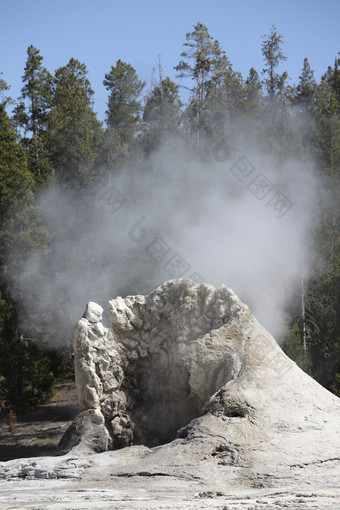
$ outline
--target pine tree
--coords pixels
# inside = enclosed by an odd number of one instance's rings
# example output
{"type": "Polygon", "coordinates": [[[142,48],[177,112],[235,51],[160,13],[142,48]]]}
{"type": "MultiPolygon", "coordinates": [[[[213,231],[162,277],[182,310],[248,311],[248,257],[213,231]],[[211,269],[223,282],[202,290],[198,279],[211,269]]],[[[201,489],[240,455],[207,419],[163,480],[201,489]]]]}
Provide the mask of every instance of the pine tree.
{"type": "Polygon", "coordinates": [[[14,109],[14,120],[17,126],[23,128],[28,137],[22,139],[28,149],[29,155],[29,167],[35,176],[38,183],[42,183],[51,171],[47,146],[46,134],[48,114],[51,106],[51,96],[52,76],[42,64],[43,59],[38,49],[31,45],[27,50],[27,59],[23,77],[22,78],[24,85],[21,90],[21,94],[20,101],[14,109]]]}
{"type": "Polygon", "coordinates": [[[323,261],[322,270],[312,283],[313,299],[311,306],[318,328],[315,328],[311,349],[313,361],[313,369],[318,380],[328,388],[340,395],[340,317],[339,313],[340,305],[340,220],[339,211],[340,177],[340,83],[339,58],[335,58],[334,67],[329,66],[316,90],[316,111],[314,115],[318,132],[318,137],[316,141],[316,151],[322,176],[320,191],[322,198],[320,202],[320,221],[318,235],[318,258],[323,261]]]}
{"type": "Polygon", "coordinates": [[[323,166],[324,172],[330,175],[339,175],[340,161],[340,80],[339,59],[335,59],[334,67],[329,66],[326,73],[322,76],[321,81],[316,90],[316,116],[319,133],[318,140],[316,144],[317,155],[320,159],[320,162],[323,166]]]}
{"type": "Polygon", "coordinates": [[[205,105],[208,95],[216,102],[216,99],[219,94],[219,88],[224,79],[225,68],[230,65],[225,53],[220,47],[219,43],[211,37],[206,26],[199,22],[194,26],[194,30],[186,34],[186,41],[184,45],[187,49],[180,54],[183,58],[175,68],[179,72],[178,78],[191,78],[196,84],[190,89],[193,93],[189,107],[186,114],[189,119],[191,118],[195,128],[196,140],[198,146],[206,121],[204,111],[205,105]]]}
{"type": "Polygon", "coordinates": [[[265,66],[262,72],[264,76],[263,83],[267,92],[264,103],[263,114],[262,118],[264,127],[263,140],[267,150],[271,152],[282,160],[291,157],[300,157],[303,153],[304,149],[303,144],[303,137],[296,120],[294,111],[286,107],[294,101],[294,90],[292,86],[287,85],[288,75],[286,71],[280,74],[277,69],[280,64],[286,60],[282,48],[283,39],[282,35],[278,34],[276,27],[272,25],[269,36],[263,36],[262,51],[265,63],[265,66]]]}
{"type": "Polygon", "coordinates": [[[50,107],[51,95],[51,87],[52,77],[45,67],[42,66],[43,59],[38,49],[31,45],[27,50],[27,59],[23,77],[22,78],[24,85],[21,90],[22,94],[22,99],[28,101],[28,106],[27,123],[25,127],[27,131],[31,132],[33,136],[37,135],[41,129],[46,128],[47,114],[50,107]]]}
{"type": "Polygon", "coordinates": [[[214,47],[214,51],[216,56],[211,71],[211,75],[206,86],[206,98],[202,118],[205,126],[205,130],[211,141],[219,141],[224,137],[230,137],[236,124],[237,124],[240,116],[243,112],[245,107],[245,92],[243,79],[241,73],[235,71],[225,53],[220,49],[219,45],[215,40],[214,47]]]}
{"type": "Polygon", "coordinates": [[[145,128],[144,141],[147,145],[149,150],[154,147],[167,135],[175,135],[179,133],[179,128],[181,117],[181,108],[182,104],[179,97],[178,86],[167,77],[161,80],[159,84],[155,86],[147,98],[144,109],[143,118],[145,128]]]}
{"type": "Polygon", "coordinates": [[[311,68],[309,61],[305,57],[301,74],[299,78],[299,82],[295,94],[295,104],[313,113],[315,107],[316,97],[316,92],[317,84],[314,78],[314,73],[311,68]]]}
{"type": "Polygon", "coordinates": [[[283,42],[283,36],[277,33],[277,28],[273,25],[268,36],[263,36],[264,40],[262,44],[262,52],[265,62],[265,66],[262,73],[266,77],[263,82],[266,88],[270,98],[272,98],[283,93],[288,75],[286,71],[281,74],[277,73],[276,68],[284,61],[288,59],[284,55],[281,46],[283,42]]]}
{"type": "Polygon", "coordinates": [[[248,76],[245,81],[245,92],[246,108],[248,112],[253,112],[258,109],[261,103],[262,97],[261,88],[262,90],[262,85],[260,80],[259,75],[256,70],[252,67],[249,71],[248,76]]]}
{"type": "MultiPolygon", "coordinates": [[[[329,66],[320,83],[316,84],[307,59],[306,58],[295,95],[297,104],[308,110],[312,119],[313,137],[305,141],[306,151],[312,149],[321,175],[319,186],[319,221],[315,236],[314,275],[306,284],[306,320],[308,327],[308,336],[307,349],[309,368],[312,376],[329,389],[340,395],[340,317],[338,311],[340,307],[340,233],[339,208],[340,184],[340,135],[339,100],[337,95],[338,79],[338,63],[336,58],[334,67],[329,66]]],[[[301,323],[297,322],[293,327],[301,332],[301,323]]],[[[306,131],[306,122],[304,121],[302,130],[306,131]]],[[[291,343],[291,336],[287,343],[291,343]]]]}
{"type": "Polygon", "coordinates": [[[186,41],[183,45],[189,49],[180,53],[183,58],[175,68],[179,72],[178,77],[180,78],[184,78],[188,77],[196,81],[195,86],[191,89],[195,94],[197,102],[204,103],[205,87],[212,64],[213,54],[213,39],[210,35],[206,26],[199,22],[194,26],[194,30],[186,34],[186,41]],[[194,62],[191,64],[191,59],[194,62]]]}
{"type": "Polygon", "coordinates": [[[146,83],[139,79],[135,69],[129,64],[124,62],[119,59],[116,63],[116,66],[111,66],[110,72],[106,74],[103,83],[105,87],[109,92],[106,114],[106,122],[109,129],[106,136],[106,140],[107,146],[111,146],[110,140],[114,139],[116,147],[115,155],[111,152],[109,164],[117,163],[123,161],[128,155],[141,128],[141,118],[142,106],[140,96],[146,83]]]}
{"type": "Polygon", "coordinates": [[[20,296],[20,279],[16,278],[17,283],[9,286],[9,280],[14,281],[13,275],[21,274],[21,261],[35,250],[45,246],[49,235],[40,220],[35,207],[33,190],[34,186],[33,176],[28,169],[26,152],[23,147],[17,140],[9,118],[5,111],[5,105],[0,103],[0,269],[0,349],[2,354],[0,358],[0,393],[4,404],[12,406],[17,413],[22,412],[45,395],[49,394],[53,382],[48,365],[46,354],[41,355],[41,351],[33,342],[24,340],[23,331],[19,331],[16,305],[10,294],[20,296]]]}
{"type": "Polygon", "coordinates": [[[11,253],[11,263],[14,264],[15,260],[15,253],[20,249],[24,253],[28,253],[31,247],[35,246],[34,238],[39,244],[39,228],[35,231],[35,225],[37,225],[37,220],[34,203],[34,193],[33,195],[34,180],[31,173],[28,169],[26,153],[22,145],[18,143],[9,118],[5,111],[5,106],[0,103],[0,226],[0,263],[2,268],[4,268],[6,254],[11,253]],[[32,236],[26,234],[30,232],[32,236]]]}
{"type": "MultiPolygon", "coordinates": [[[[5,95],[5,92],[9,90],[10,88],[10,87],[3,78],[0,77],[0,92],[1,104],[4,104],[5,106],[12,101],[10,97],[5,95]]],[[[0,72],[0,76],[4,75],[2,74],[4,73],[0,72]]]]}
{"type": "Polygon", "coordinates": [[[102,136],[101,124],[97,119],[92,107],[93,103],[92,97],[94,93],[88,80],[86,66],[75,59],[71,58],[68,64],[56,70],[53,82],[53,92],[52,107],[48,118],[49,130],[49,147],[53,169],[53,173],[60,185],[78,189],[84,188],[93,178],[95,164],[98,157],[102,136]]]}
{"type": "Polygon", "coordinates": [[[339,109],[340,107],[340,57],[335,58],[333,69],[330,65],[327,71],[322,77],[322,82],[327,83],[330,87],[334,95],[339,109]]]}
{"type": "Polygon", "coordinates": [[[245,91],[243,79],[241,73],[235,72],[230,65],[226,70],[224,79],[223,88],[223,96],[222,105],[223,105],[229,122],[233,122],[239,115],[243,113],[246,105],[245,100],[245,91]]]}

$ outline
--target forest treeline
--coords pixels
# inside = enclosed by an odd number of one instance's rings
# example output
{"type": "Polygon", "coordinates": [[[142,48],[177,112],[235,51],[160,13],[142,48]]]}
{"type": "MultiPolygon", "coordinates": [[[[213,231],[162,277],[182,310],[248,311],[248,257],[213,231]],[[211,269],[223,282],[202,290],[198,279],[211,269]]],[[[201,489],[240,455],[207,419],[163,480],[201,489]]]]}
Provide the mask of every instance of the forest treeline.
{"type": "MultiPolygon", "coordinates": [[[[29,45],[22,80],[21,96],[13,100],[10,96],[10,86],[0,77],[0,263],[0,407],[22,413],[50,396],[56,378],[65,376],[70,366],[64,351],[53,349],[53,331],[42,328],[34,335],[18,317],[20,291],[14,294],[8,275],[20,271],[23,257],[28,257],[37,249],[48,250],[55,233],[48,230],[39,215],[36,199],[40,191],[50,185],[76,192],[79,199],[85,201],[90,185],[97,179],[113,179],[122,169],[136,164],[136,155],[144,157],[153,153],[168,138],[177,137],[194,158],[209,159],[212,149],[222,142],[226,154],[233,141],[233,134],[245,125],[249,142],[258,144],[281,161],[293,157],[308,161],[322,177],[319,192],[319,223],[316,230],[313,276],[303,282],[291,299],[289,326],[283,348],[299,365],[328,389],[340,396],[340,232],[339,209],[340,171],[340,61],[339,54],[317,83],[307,57],[301,64],[301,73],[297,85],[292,85],[286,72],[279,72],[285,60],[282,37],[273,26],[262,41],[263,69],[259,72],[252,67],[246,78],[234,69],[225,52],[203,24],[197,23],[185,37],[183,49],[177,68],[177,84],[164,74],[160,61],[158,68],[159,78],[149,93],[145,93],[145,84],[130,64],[119,60],[114,63],[102,79],[108,95],[105,123],[99,121],[94,110],[94,92],[88,79],[86,65],[73,58],[53,73],[46,69],[39,49],[29,45]],[[190,89],[190,97],[184,105],[180,92],[182,85],[190,89]]],[[[29,316],[26,323],[37,319],[29,316]]]]}

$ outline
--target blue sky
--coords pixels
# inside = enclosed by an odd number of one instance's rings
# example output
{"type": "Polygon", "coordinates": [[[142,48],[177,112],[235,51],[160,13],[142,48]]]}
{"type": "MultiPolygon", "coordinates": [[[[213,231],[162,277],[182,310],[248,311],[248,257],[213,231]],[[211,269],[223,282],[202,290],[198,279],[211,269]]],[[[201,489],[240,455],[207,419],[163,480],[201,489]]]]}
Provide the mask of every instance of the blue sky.
{"type": "Polygon", "coordinates": [[[22,85],[21,78],[25,64],[27,47],[32,44],[39,49],[48,70],[53,73],[58,67],[66,65],[71,56],[86,64],[90,81],[95,92],[94,108],[100,119],[104,119],[107,97],[107,92],[102,84],[105,75],[119,58],[134,66],[140,78],[146,81],[146,92],[150,90],[154,68],[160,54],[165,74],[176,80],[176,73],[173,68],[179,61],[186,33],[199,21],[206,25],[211,36],[219,41],[235,69],[246,77],[252,65],[260,73],[264,65],[261,52],[262,35],[269,33],[271,25],[275,25],[284,38],[284,50],[287,60],[281,70],[287,70],[292,83],[297,82],[301,71],[304,57],[308,58],[318,80],[331,64],[340,50],[340,0],[280,0],[244,0],[239,1],[205,0],[168,0],[164,2],[160,0],[128,0],[124,1],[106,0],[0,0],[0,15],[1,19],[0,42],[1,47],[0,66],[2,77],[11,87],[10,95],[15,99],[19,96],[22,85]]]}

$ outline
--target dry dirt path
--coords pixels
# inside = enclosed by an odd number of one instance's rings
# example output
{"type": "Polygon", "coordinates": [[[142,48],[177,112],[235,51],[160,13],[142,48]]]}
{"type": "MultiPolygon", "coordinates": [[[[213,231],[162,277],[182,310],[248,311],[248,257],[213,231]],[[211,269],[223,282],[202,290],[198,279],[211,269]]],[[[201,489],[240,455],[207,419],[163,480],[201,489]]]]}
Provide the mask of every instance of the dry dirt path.
{"type": "Polygon", "coordinates": [[[59,383],[56,387],[56,394],[45,404],[41,405],[34,411],[19,419],[14,432],[9,432],[7,421],[7,415],[0,415],[0,461],[4,461],[19,458],[23,458],[50,455],[54,455],[56,447],[65,431],[77,414],[78,412],[78,400],[76,390],[75,383],[59,383]]]}

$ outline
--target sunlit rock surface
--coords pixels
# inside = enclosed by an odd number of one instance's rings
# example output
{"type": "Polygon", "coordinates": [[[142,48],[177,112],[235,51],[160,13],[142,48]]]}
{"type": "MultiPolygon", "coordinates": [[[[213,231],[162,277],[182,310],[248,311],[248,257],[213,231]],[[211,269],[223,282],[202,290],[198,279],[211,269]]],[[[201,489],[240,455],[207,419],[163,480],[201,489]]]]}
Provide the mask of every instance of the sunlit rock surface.
{"type": "Polygon", "coordinates": [[[63,452],[77,445],[77,451],[88,450],[97,452],[140,444],[150,447],[164,445],[160,451],[176,452],[185,463],[186,454],[204,456],[218,464],[250,468],[254,466],[298,466],[320,463],[331,467],[338,463],[340,447],[339,437],[340,400],[299,369],[282,351],[270,334],[259,324],[246,305],[227,287],[216,289],[206,284],[196,284],[189,280],[173,280],[167,282],[147,296],[130,296],[124,299],[119,297],[109,302],[109,316],[113,328],[107,329],[101,325],[101,306],[89,303],[83,318],[78,322],[73,339],[75,356],[76,378],[82,412],[63,439],[61,446],[63,452]]]}
{"type": "Polygon", "coordinates": [[[51,510],[88,509],[203,509],[242,508],[254,510],[289,508],[293,510],[321,509],[338,510],[340,497],[340,399],[328,392],[296,366],[282,351],[275,341],[231,290],[225,287],[217,289],[205,284],[198,285],[188,280],[174,280],[164,284],[149,295],[113,299],[109,304],[110,329],[101,324],[102,307],[95,303],[88,303],[84,316],[78,322],[73,337],[76,377],[81,412],[61,441],[60,450],[68,453],[62,456],[16,460],[0,463],[0,508],[47,508],[51,510]]]}

